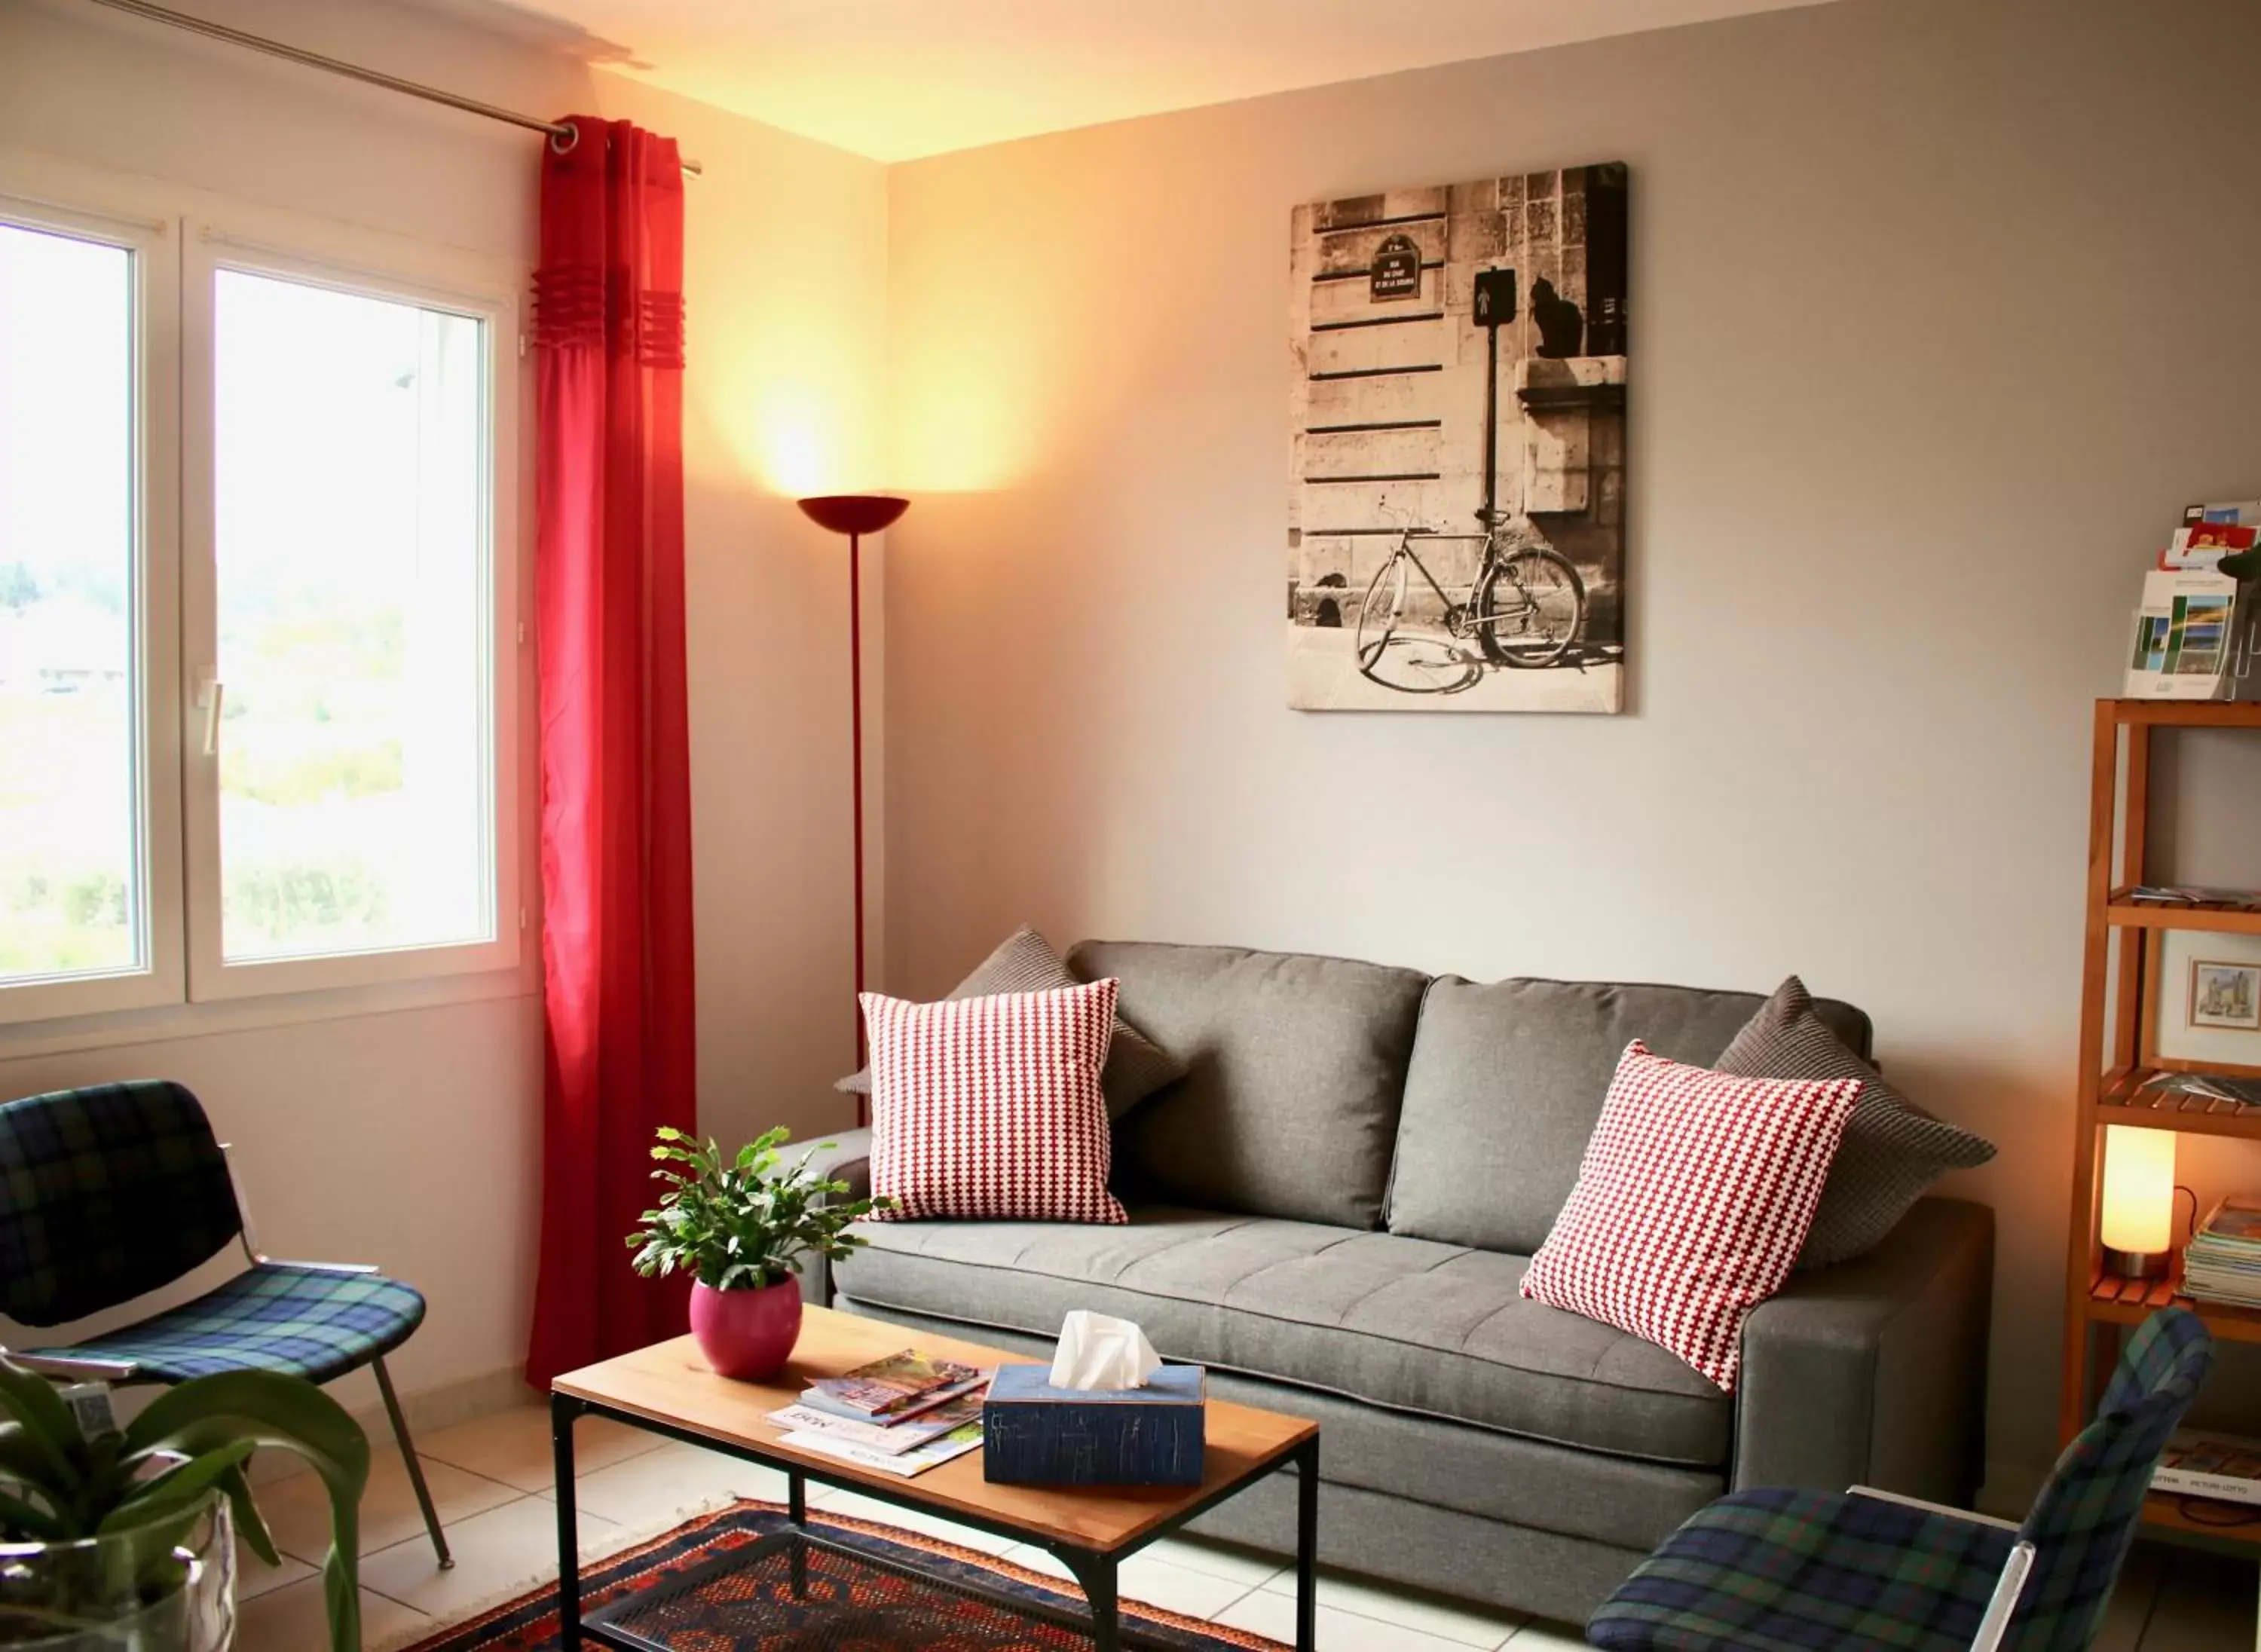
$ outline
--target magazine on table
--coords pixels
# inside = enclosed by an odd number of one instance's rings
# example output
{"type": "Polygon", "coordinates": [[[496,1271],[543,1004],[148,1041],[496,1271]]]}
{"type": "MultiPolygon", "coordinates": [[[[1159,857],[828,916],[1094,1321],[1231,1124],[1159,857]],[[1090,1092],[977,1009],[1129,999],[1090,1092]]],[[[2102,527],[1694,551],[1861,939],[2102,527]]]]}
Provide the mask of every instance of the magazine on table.
{"type": "Polygon", "coordinates": [[[982,1384],[987,1379],[979,1370],[953,1361],[934,1359],[908,1349],[834,1377],[820,1378],[801,1395],[801,1403],[844,1417],[866,1420],[909,1416],[934,1407],[982,1384]]]}
{"type": "Polygon", "coordinates": [[[983,1441],[983,1428],[978,1420],[901,1453],[888,1453],[853,1444],[833,1433],[800,1430],[785,1435],[781,1443],[831,1457],[860,1467],[908,1478],[979,1448],[983,1441]]]}
{"type": "Polygon", "coordinates": [[[855,1420],[806,1404],[794,1404],[768,1414],[768,1421],[791,1431],[821,1434],[845,1444],[890,1455],[900,1455],[980,1419],[984,1393],[979,1391],[958,1396],[915,1417],[886,1423],[855,1420]]]}
{"type": "Polygon", "coordinates": [[[810,1409],[844,1420],[863,1422],[886,1428],[927,1414],[969,1394],[976,1394],[986,1388],[989,1379],[986,1374],[976,1374],[973,1378],[908,1400],[894,1409],[873,1413],[846,1405],[815,1387],[804,1391],[797,1403],[810,1409]]]}

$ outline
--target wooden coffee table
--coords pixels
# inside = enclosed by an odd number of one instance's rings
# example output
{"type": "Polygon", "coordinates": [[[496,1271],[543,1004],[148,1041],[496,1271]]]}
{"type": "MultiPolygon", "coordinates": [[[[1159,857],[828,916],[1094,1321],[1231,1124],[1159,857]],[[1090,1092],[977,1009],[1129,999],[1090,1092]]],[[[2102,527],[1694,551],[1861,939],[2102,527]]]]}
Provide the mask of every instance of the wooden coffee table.
{"type": "MultiPolygon", "coordinates": [[[[807,1481],[815,1480],[1048,1550],[1066,1566],[1085,1591],[1097,1652],[1116,1652],[1123,1645],[1116,1577],[1121,1561],[1273,1472],[1291,1466],[1298,1475],[1296,1649],[1314,1652],[1318,1426],[1309,1421],[1212,1399],[1205,1404],[1205,1477],[1197,1488],[1043,1488],[987,1483],[979,1449],[908,1480],[781,1443],[786,1431],[766,1420],[819,1376],[836,1375],[907,1347],[986,1369],[1023,1356],[811,1306],[788,1367],[770,1383],[740,1383],[714,1375],[687,1335],[559,1376],[551,1386],[560,1574],[560,1641],[564,1652],[577,1652],[586,1640],[629,1652],[645,1652],[654,1644],[580,1612],[573,1424],[591,1413],[784,1471],[794,1533],[778,1535],[796,1542],[794,1583],[808,1547],[837,1547],[808,1533],[807,1481]]],[[[1041,1617],[1025,1600],[997,1597],[1009,1609],[1041,1617]]]]}

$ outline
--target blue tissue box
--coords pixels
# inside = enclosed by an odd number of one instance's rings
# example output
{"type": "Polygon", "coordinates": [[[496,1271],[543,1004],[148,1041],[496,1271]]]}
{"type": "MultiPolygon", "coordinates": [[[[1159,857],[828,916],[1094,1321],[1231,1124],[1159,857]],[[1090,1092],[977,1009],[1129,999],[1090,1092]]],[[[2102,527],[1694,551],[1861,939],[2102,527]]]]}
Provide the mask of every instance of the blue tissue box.
{"type": "Polygon", "coordinates": [[[1010,1364],[1000,1367],[983,1407],[985,1478],[990,1483],[1037,1485],[1198,1486],[1203,1477],[1205,1372],[1199,1367],[1177,1365],[1161,1367],[1143,1389],[1118,1391],[1066,1390],[1048,1385],[1049,1367],[1010,1364]]]}

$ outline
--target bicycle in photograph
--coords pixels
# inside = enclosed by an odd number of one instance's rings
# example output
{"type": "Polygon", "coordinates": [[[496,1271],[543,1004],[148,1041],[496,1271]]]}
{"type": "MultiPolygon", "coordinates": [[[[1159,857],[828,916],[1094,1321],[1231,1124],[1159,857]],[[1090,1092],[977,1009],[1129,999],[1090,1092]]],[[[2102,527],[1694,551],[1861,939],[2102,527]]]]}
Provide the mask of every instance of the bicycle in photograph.
{"type": "Polygon", "coordinates": [[[1448,693],[1473,686],[1486,664],[1518,669],[1540,669],[1561,663],[1577,640],[1587,611],[1584,585],[1574,565],[1547,541],[1527,515],[1486,508],[1475,513],[1486,531],[1480,535],[1443,535],[1418,526],[1407,526],[1366,590],[1358,615],[1355,644],[1358,669],[1369,679],[1397,692],[1448,693]],[[1438,580],[1413,548],[1417,539],[1433,543],[1482,543],[1482,549],[1473,582],[1459,599],[1438,580]]]}

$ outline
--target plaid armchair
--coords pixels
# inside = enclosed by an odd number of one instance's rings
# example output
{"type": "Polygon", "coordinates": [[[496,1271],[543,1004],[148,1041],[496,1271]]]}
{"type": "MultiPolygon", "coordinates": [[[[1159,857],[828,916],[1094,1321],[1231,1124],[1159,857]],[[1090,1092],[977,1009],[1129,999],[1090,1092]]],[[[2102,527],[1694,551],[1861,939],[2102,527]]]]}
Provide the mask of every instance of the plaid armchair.
{"type": "Polygon", "coordinates": [[[366,1364],[372,1368],[441,1566],[452,1561],[384,1359],[420,1325],[426,1304],[415,1289],[363,1265],[274,1261],[255,1249],[226,1157],[195,1095],[173,1081],[142,1081],[52,1092],[0,1105],[0,1314],[39,1328],[95,1315],[172,1282],[239,1240],[249,1268],[190,1302],[78,1343],[11,1353],[17,1362],[61,1378],[170,1383],[222,1371],[263,1368],[324,1383],[366,1364]]]}
{"type": "Polygon", "coordinates": [[[1687,1521],[1595,1613],[1586,1627],[1590,1644],[1618,1652],[1810,1652],[1855,1646],[1932,1652],[2084,1652],[2092,1643],[2136,1527],[2153,1468],[2211,1365],[2212,1342],[2195,1314],[2172,1308],[2153,1315],[2133,1336],[2093,1421],[2067,1448],[2021,1526],[1856,1487],[1841,1497],[1783,1490],[1748,1490],[1718,1500],[1687,1521]]]}

